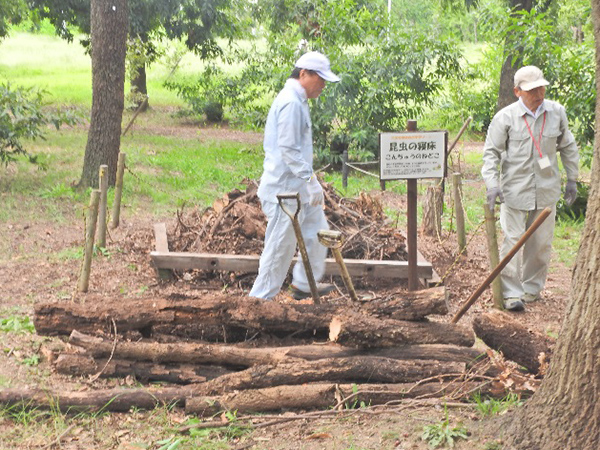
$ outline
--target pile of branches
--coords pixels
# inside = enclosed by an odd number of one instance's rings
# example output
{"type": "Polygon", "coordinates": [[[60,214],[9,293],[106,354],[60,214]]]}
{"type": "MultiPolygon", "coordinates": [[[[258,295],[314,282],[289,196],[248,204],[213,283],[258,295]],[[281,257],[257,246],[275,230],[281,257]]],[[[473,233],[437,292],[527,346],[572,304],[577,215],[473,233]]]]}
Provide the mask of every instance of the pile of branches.
{"type": "MultiPolygon", "coordinates": [[[[257,196],[257,183],[246,179],[246,191],[235,189],[214,202],[213,206],[202,211],[194,210],[188,212],[178,211],[176,229],[170,244],[173,251],[185,252],[251,255],[259,255],[262,251],[266,227],[266,219],[261,209],[260,202],[257,196]]],[[[342,255],[349,259],[406,261],[407,257],[405,238],[385,215],[381,201],[365,193],[354,199],[343,198],[328,183],[322,183],[325,197],[325,212],[331,229],[342,232],[344,239],[342,255]]]]}

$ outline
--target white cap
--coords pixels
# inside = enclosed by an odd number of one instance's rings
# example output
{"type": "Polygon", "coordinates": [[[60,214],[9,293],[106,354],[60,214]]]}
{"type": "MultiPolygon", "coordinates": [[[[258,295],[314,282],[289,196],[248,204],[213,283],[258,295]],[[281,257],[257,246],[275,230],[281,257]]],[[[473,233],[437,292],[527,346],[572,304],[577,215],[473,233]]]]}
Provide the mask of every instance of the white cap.
{"type": "Polygon", "coordinates": [[[534,66],[524,66],[517,71],[514,76],[514,87],[525,91],[529,91],[538,87],[548,85],[549,83],[544,77],[542,71],[538,67],[534,66]]]}
{"type": "Polygon", "coordinates": [[[311,70],[317,73],[323,79],[330,82],[337,82],[341,79],[330,70],[330,62],[326,56],[316,51],[312,51],[304,54],[298,59],[295,65],[296,68],[311,70]]]}

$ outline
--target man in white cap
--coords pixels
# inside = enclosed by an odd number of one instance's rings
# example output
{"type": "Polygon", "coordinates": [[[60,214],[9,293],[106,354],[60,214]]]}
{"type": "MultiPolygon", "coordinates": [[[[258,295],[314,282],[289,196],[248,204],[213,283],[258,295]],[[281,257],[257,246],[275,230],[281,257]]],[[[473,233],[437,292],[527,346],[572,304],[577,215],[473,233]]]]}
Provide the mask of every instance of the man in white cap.
{"type": "MultiPolygon", "coordinates": [[[[265,128],[264,145],[265,157],[258,195],[268,221],[263,252],[260,259],[258,275],[249,296],[270,300],[280,291],[296,251],[296,240],[291,219],[279,208],[277,194],[299,192],[302,205],[298,216],[309,259],[315,280],[319,281],[324,273],[327,249],[318,242],[317,231],[329,228],[323,209],[324,197],[322,188],[312,167],[313,159],[312,127],[307,99],[318,98],[325,86],[325,81],[336,82],[340,80],[330,69],[330,63],[326,56],[318,52],[307,52],[300,57],[284,87],[276,97],[269,112],[265,128]]],[[[298,300],[311,296],[310,287],[303,264],[299,262],[294,266],[291,290],[292,296],[298,300]]],[[[317,288],[321,296],[333,290],[333,285],[318,283],[317,288]]],[[[289,210],[296,211],[296,200],[286,204],[289,210]]]]}
{"type": "Polygon", "coordinates": [[[512,259],[501,273],[501,280],[505,309],[515,311],[523,310],[526,303],[537,300],[545,284],[551,255],[551,247],[555,223],[556,206],[561,194],[561,178],[557,157],[558,153],[566,173],[565,202],[569,206],[576,200],[579,156],[575,139],[569,130],[565,108],[558,103],[544,99],[547,83],[540,69],[534,66],[526,66],[519,69],[514,75],[514,92],[519,100],[497,112],[490,124],[484,146],[482,174],[486,185],[488,206],[493,210],[497,200],[501,203],[500,212],[500,222],[504,237],[501,249],[501,257],[505,256],[514,246],[544,208],[552,207],[551,214],[524,245],[522,254],[512,259]]]}

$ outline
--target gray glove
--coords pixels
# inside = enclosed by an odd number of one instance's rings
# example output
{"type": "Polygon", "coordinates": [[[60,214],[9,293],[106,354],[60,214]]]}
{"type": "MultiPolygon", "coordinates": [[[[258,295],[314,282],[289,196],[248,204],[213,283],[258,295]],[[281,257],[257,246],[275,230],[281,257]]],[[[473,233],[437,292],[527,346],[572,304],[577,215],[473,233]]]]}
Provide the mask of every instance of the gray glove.
{"type": "Polygon", "coordinates": [[[573,204],[577,197],[577,186],[576,181],[568,180],[565,188],[564,199],[564,200],[567,206],[571,206],[573,204]]]}
{"type": "Polygon", "coordinates": [[[487,189],[486,198],[487,196],[487,202],[491,212],[492,211],[493,211],[495,207],[496,201],[498,198],[499,203],[503,203],[504,199],[502,191],[500,187],[493,187],[495,188],[491,188],[487,189]]]}

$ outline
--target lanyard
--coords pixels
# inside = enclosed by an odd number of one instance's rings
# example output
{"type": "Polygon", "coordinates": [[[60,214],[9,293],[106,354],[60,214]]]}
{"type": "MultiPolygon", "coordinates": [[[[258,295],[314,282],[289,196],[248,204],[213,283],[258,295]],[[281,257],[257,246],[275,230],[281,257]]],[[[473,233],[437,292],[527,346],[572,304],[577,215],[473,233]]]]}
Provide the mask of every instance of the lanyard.
{"type": "Polygon", "coordinates": [[[543,156],[541,149],[542,135],[545,125],[546,117],[546,111],[544,111],[543,118],[542,129],[541,127],[539,139],[540,140],[536,141],[535,137],[534,137],[529,124],[527,120],[525,115],[523,115],[523,118],[526,124],[528,131],[539,154],[540,158],[544,157],[543,156]]]}

